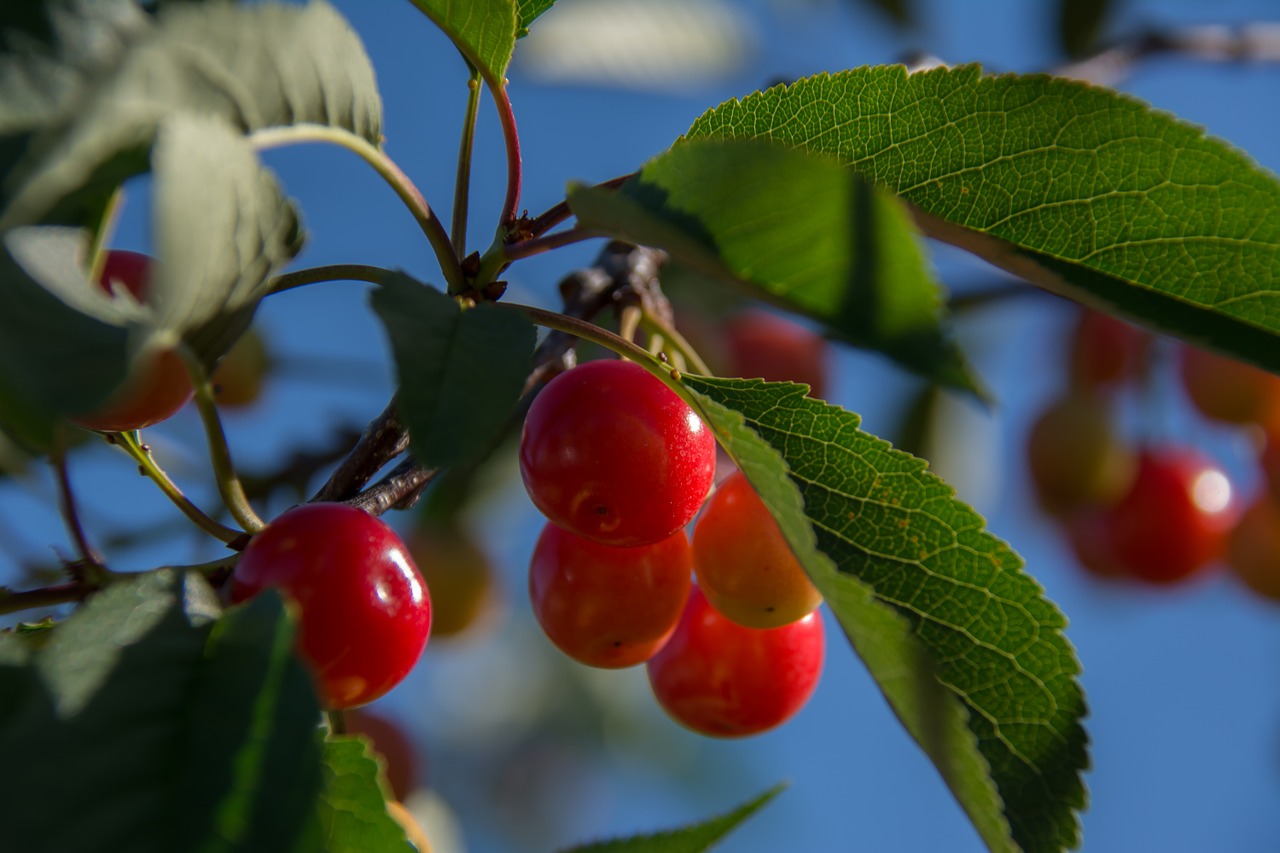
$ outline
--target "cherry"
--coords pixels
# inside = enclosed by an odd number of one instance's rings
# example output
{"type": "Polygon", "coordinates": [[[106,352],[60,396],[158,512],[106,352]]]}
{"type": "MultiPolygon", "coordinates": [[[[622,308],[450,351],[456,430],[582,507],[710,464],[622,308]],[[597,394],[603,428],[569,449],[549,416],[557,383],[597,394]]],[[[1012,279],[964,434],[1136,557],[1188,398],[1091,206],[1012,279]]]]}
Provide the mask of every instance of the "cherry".
{"type": "Polygon", "coordinates": [[[693,562],[700,589],[719,612],[740,625],[757,629],[780,627],[804,617],[820,605],[823,599],[792,552],[772,515],[741,472],[737,471],[721,482],[698,519],[693,536],[693,562]]]}
{"type": "Polygon", "coordinates": [[[673,719],[696,732],[715,737],[738,737],[756,734],[778,726],[796,714],[813,693],[821,673],[824,654],[824,628],[819,611],[785,626],[764,630],[752,629],[736,624],[715,610],[696,586],[692,590],[682,618],[670,640],[647,664],[647,675],[658,702],[673,719]]]}
{"type": "Polygon", "coordinates": [[[250,406],[259,399],[272,361],[264,340],[260,334],[251,328],[240,337],[219,363],[211,378],[215,390],[217,404],[224,408],[242,408],[250,406]]]}
{"type": "Polygon", "coordinates": [[[1266,492],[1247,508],[1228,537],[1228,566],[1247,587],[1262,597],[1280,601],[1280,506],[1272,495],[1266,492]]]}
{"type": "Polygon", "coordinates": [[[333,503],[313,503],[289,509],[254,536],[242,554],[231,576],[231,600],[240,603],[268,587],[280,589],[297,607],[299,654],[312,668],[322,700],[329,708],[348,708],[368,703],[389,691],[407,675],[421,655],[429,633],[431,618],[430,595],[400,538],[385,523],[354,507],[333,503]]]}
{"type": "Polygon", "coordinates": [[[778,315],[760,310],[748,310],[734,316],[725,324],[724,333],[732,362],[729,375],[777,381],[791,381],[810,385],[810,396],[823,399],[826,389],[826,343],[825,339],[797,323],[778,315]]]}
{"type": "Polygon", "coordinates": [[[453,637],[472,629],[495,605],[495,586],[494,571],[488,557],[465,531],[452,525],[424,524],[411,531],[406,543],[431,593],[433,609],[431,638],[453,637]]]}
{"type": "Polygon", "coordinates": [[[633,547],[661,541],[688,524],[710,491],[714,473],[716,443],[710,431],[689,406],[659,380],[635,363],[616,360],[592,361],[556,376],[536,397],[525,420],[519,454],[522,477],[532,501],[553,524],[607,545],[633,547]]]}
{"type": "MultiPolygon", "coordinates": [[[[120,432],[147,427],[171,417],[189,401],[194,393],[185,366],[177,353],[166,349],[142,355],[132,368],[123,385],[97,411],[73,419],[77,425],[102,432],[120,432]]],[[[114,297],[122,287],[141,303],[148,298],[151,260],[147,255],[121,250],[112,250],[106,254],[99,286],[114,297]]]]}
{"type": "Polygon", "coordinates": [[[1181,348],[1180,375],[1184,389],[1195,408],[1207,418],[1234,424],[1267,423],[1280,414],[1280,377],[1252,366],[1197,347],[1186,346],[1181,348]]]}
{"type": "Polygon", "coordinates": [[[1135,479],[1127,494],[1115,505],[1103,512],[1106,544],[1115,564],[1135,578],[1158,584],[1174,583],[1192,575],[1223,555],[1227,534],[1235,519],[1230,482],[1216,465],[1191,448],[1169,448],[1141,452],[1135,479]]]}
{"type": "Polygon", "coordinates": [[[1119,384],[1141,374],[1152,335],[1135,326],[1106,314],[1087,309],[1081,315],[1073,331],[1070,346],[1070,373],[1073,386],[1084,389],[1099,389],[1119,384]]]}
{"type": "Polygon", "coordinates": [[[1063,518],[1064,530],[1069,544],[1079,564],[1095,576],[1114,580],[1127,574],[1125,567],[1119,564],[1111,549],[1105,508],[1086,508],[1063,518]]]}
{"type": "Polygon", "coordinates": [[[347,735],[364,735],[371,743],[373,749],[382,757],[385,776],[394,799],[403,800],[417,788],[417,776],[416,751],[412,742],[395,722],[368,709],[359,709],[348,712],[345,719],[347,735]]]}
{"type": "Polygon", "coordinates": [[[690,546],[683,529],[654,544],[630,548],[606,546],[564,530],[552,524],[546,524],[530,558],[529,589],[534,615],[551,641],[566,654],[584,664],[605,668],[623,668],[646,661],[665,644],[680,618],[690,590],[692,562],[690,546]]]}
{"type": "Polygon", "coordinates": [[[1110,408],[1099,395],[1077,390],[1056,401],[1043,411],[1031,427],[1027,445],[1029,469],[1037,497],[1042,507],[1049,513],[1062,514],[1088,506],[1100,506],[1114,503],[1127,490],[1133,479],[1136,463],[1134,452],[1115,435],[1110,408]]]}

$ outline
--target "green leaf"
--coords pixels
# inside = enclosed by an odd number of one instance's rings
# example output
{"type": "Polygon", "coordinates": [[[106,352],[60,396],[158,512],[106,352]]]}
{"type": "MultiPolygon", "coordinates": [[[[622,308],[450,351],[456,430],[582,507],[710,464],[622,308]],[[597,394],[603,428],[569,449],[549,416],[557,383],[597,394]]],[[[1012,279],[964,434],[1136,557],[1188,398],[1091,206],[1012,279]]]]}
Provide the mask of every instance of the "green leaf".
{"type": "Polygon", "coordinates": [[[932,760],[991,850],[1051,851],[1075,846],[1080,839],[1076,811],[1085,807],[1086,792],[1079,774],[1087,767],[1087,738],[1080,721],[1086,710],[1078,681],[1079,665],[1062,632],[1065,620],[1007,546],[985,530],[983,521],[919,460],[860,430],[858,415],[804,396],[803,385],[685,376],[683,380],[719,439],[760,494],[902,722],[932,760]]]}
{"type": "Polygon", "coordinates": [[[0,823],[12,848],[47,851],[288,850],[313,822],[320,783],[319,744],[314,734],[320,711],[308,675],[292,653],[292,628],[279,598],[269,593],[218,618],[218,599],[199,575],[162,571],[112,583],[51,633],[46,644],[23,659],[0,652],[0,765],[22,768],[22,780],[0,799],[0,823]]]}
{"type": "Polygon", "coordinates": [[[517,38],[521,38],[528,34],[529,28],[533,21],[553,6],[556,0],[518,0],[517,19],[517,38]]]}
{"type": "Polygon", "coordinates": [[[487,303],[463,310],[453,298],[397,272],[371,293],[371,303],[388,333],[398,374],[400,404],[409,429],[413,454],[424,465],[445,467],[476,460],[498,440],[515,409],[530,370],[536,335],[533,325],[523,314],[506,306],[487,303]]]}
{"type": "MultiPolygon", "coordinates": [[[[95,34],[105,25],[97,21],[81,22],[95,4],[63,0],[69,35],[57,41],[47,73],[69,77],[63,108],[28,135],[0,145],[13,169],[0,171],[0,229],[38,222],[83,225],[96,221],[107,198],[124,179],[147,169],[149,148],[161,122],[177,113],[217,116],[246,132],[276,126],[311,122],[345,128],[378,145],[381,139],[381,106],[371,65],[359,40],[341,16],[323,1],[302,6],[281,4],[179,3],[167,5],[152,19],[134,14],[111,34],[122,42],[120,50],[80,56],[74,36],[82,31],[95,34]]],[[[9,57],[24,73],[33,62],[9,57]]]]}
{"type": "Polygon", "coordinates": [[[759,810],[785,789],[786,784],[779,784],[725,814],[697,824],[674,830],[594,843],[575,847],[564,853],[697,853],[707,850],[759,810]]]}
{"type": "Polygon", "coordinates": [[[151,321],[158,330],[183,338],[210,371],[247,327],[260,300],[269,290],[270,278],[301,249],[302,237],[297,211],[283,195],[273,175],[261,165],[250,143],[221,119],[179,115],[164,122],[159,129],[152,158],[155,180],[152,218],[159,258],[151,283],[150,302],[155,311],[151,321]]]}
{"type": "Polygon", "coordinates": [[[940,330],[943,296],[921,252],[920,241],[903,206],[892,195],[829,160],[762,143],[706,141],[679,145],[648,162],[639,174],[616,191],[572,186],[568,200],[581,225],[632,241],[669,250],[673,258],[706,275],[751,286],[752,292],[827,323],[855,344],[880,350],[907,366],[941,382],[976,391],[959,352],[940,330]]]}
{"type": "Polygon", "coordinates": [[[908,74],[902,67],[871,67],[814,77],[719,105],[693,123],[689,138],[761,138],[833,156],[889,188],[913,205],[924,233],[962,247],[1016,274],[1077,299],[1103,305],[1275,371],[1280,371],[1280,297],[1275,288],[1280,238],[1280,181],[1239,152],[1195,127],[1129,97],[1082,83],[1040,75],[984,77],[977,65],[908,74]]]}
{"type": "Polygon", "coordinates": [[[337,737],[324,742],[323,770],[324,788],[319,804],[320,819],[326,853],[353,853],[401,851],[411,853],[414,849],[406,839],[404,831],[389,813],[380,781],[381,770],[363,738],[337,737]]]}
{"type": "Polygon", "coordinates": [[[1096,49],[1105,24],[1112,10],[1111,0],[1058,0],[1057,29],[1059,44],[1065,54],[1074,58],[1084,57],[1096,49]]]}
{"type": "Polygon", "coordinates": [[[453,42],[469,63],[477,69],[493,89],[505,87],[505,75],[515,47],[518,29],[524,27],[551,4],[545,0],[520,0],[520,8],[517,12],[517,0],[412,0],[453,42]]]}

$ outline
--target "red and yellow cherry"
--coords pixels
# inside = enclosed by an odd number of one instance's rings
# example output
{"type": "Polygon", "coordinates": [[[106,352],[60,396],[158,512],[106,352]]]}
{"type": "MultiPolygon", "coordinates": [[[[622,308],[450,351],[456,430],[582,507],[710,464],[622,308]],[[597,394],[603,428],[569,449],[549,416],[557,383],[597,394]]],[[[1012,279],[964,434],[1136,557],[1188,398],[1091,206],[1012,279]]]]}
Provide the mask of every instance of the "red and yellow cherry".
{"type": "Polygon", "coordinates": [[[1113,427],[1111,410],[1106,401],[1097,394],[1077,390],[1050,404],[1032,424],[1027,445],[1029,470],[1038,500],[1046,511],[1053,514],[1064,514],[1084,507],[1109,505],[1119,499],[1129,488],[1136,471],[1136,454],[1130,446],[1118,438],[1113,427]]]}
{"type": "Polygon", "coordinates": [[[556,376],[534,399],[523,426],[519,455],[522,478],[533,503],[552,523],[580,535],[611,546],[634,547],[664,540],[692,520],[710,490],[714,474],[716,442],[709,429],[683,400],[638,364],[611,359],[589,362],[556,376]]]}
{"type": "MultiPolygon", "coordinates": [[[[178,353],[166,349],[143,354],[134,364],[124,383],[104,404],[92,413],[73,419],[77,425],[102,432],[120,432],[147,427],[171,417],[189,401],[194,393],[185,367],[178,353]]],[[[114,249],[106,254],[99,286],[114,297],[122,287],[141,303],[147,300],[152,260],[146,255],[114,249]]]]}
{"type": "Polygon", "coordinates": [[[805,705],[818,683],[824,661],[824,630],[819,610],[787,626],[763,630],[741,627],[718,612],[696,586],[692,590],[682,618],[670,640],[647,664],[647,675],[658,703],[672,718],[691,730],[713,737],[742,737],[764,732],[790,719],[805,705]]]}
{"type": "Polygon", "coordinates": [[[350,735],[362,735],[369,740],[374,751],[381,756],[386,779],[394,799],[403,800],[417,788],[418,771],[415,746],[396,722],[367,709],[358,709],[348,712],[345,719],[346,733],[350,735]]]}
{"type": "Polygon", "coordinates": [[[694,568],[701,591],[719,612],[740,625],[758,629],[779,627],[801,619],[820,605],[823,599],[794,555],[770,512],[740,470],[721,481],[695,525],[692,543],[694,568]]]}
{"type": "Polygon", "coordinates": [[[1084,309],[1073,331],[1070,344],[1070,368],[1071,384],[1077,388],[1095,390],[1117,385],[1138,376],[1143,369],[1152,336],[1140,328],[1101,312],[1084,309]]]}
{"type": "Polygon", "coordinates": [[[1191,448],[1169,447],[1140,453],[1135,480],[1126,495],[1116,504],[1104,512],[1107,545],[1116,565],[1122,567],[1127,575],[1156,584],[1169,584],[1188,578],[1220,558],[1224,552],[1228,534],[1236,518],[1230,481],[1216,464],[1191,448]]]}
{"type": "Polygon", "coordinates": [[[552,524],[546,524],[532,553],[529,576],[529,590],[534,614],[549,639],[565,654],[584,664],[604,668],[623,668],[647,661],[667,642],[682,614],[691,584],[692,557],[687,537],[682,529],[654,544],[627,548],[606,546],[564,530],[552,524]]]}
{"type": "Polygon", "coordinates": [[[1275,420],[1280,411],[1280,377],[1239,361],[1194,346],[1181,347],[1180,374],[1183,387],[1195,408],[1207,418],[1232,424],[1265,423],[1275,420]]]}
{"type": "Polygon", "coordinates": [[[431,609],[430,595],[403,542],[385,523],[354,507],[333,503],[303,504],[282,514],[251,539],[231,575],[231,600],[239,603],[267,588],[279,589],[296,607],[298,623],[297,650],[314,674],[318,692],[327,707],[338,709],[363,705],[386,693],[406,676],[420,658],[430,631],[431,609]]]}
{"type": "Polygon", "coordinates": [[[442,524],[422,524],[409,534],[405,542],[431,593],[432,603],[431,638],[436,639],[450,638],[471,630],[495,607],[495,573],[488,557],[466,531],[454,526],[442,524]]]}
{"type": "Polygon", "coordinates": [[[1250,590],[1265,598],[1280,601],[1280,503],[1267,491],[1247,508],[1230,534],[1228,540],[1228,567],[1250,590]]]}
{"type": "Polygon", "coordinates": [[[218,364],[211,378],[218,406],[225,408],[245,408],[256,402],[260,397],[272,360],[262,336],[251,327],[236,342],[218,364]]]}
{"type": "Polygon", "coordinates": [[[762,378],[768,381],[790,381],[810,385],[810,396],[821,398],[825,397],[827,373],[826,361],[827,347],[825,339],[799,324],[779,315],[753,308],[736,315],[725,324],[724,335],[731,359],[730,375],[751,378],[762,378]]]}

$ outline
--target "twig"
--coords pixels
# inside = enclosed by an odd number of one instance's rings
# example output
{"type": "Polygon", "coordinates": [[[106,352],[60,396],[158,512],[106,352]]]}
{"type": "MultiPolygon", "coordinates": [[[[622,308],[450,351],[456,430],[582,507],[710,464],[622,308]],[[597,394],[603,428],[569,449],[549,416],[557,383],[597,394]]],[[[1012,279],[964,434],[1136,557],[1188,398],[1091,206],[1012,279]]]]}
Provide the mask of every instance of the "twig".
{"type": "Polygon", "coordinates": [[[345,501],[349,505],[357,507],[376,517],[394,508],[405,509],[413,505],[426,487],[440,473],[440,469],[423,467],[410,457],[403,461],[385,477],[372,487],[345,501]]]}
{"type": "Polygon", "coordinates": [[[367,484],[387,463],[406,450],[408,446],[408,434],[397,413],[398,403],[394,396],[378,417],[367,426],[351,451],[322,487],[310,498],[311,502],[348,500],[367,484]]]}
{"type": "Polygon", "coordinates": [[[1280,22],[1253,22],[1238,26],[1206,25],[1171,28],[1153,27],[1136,32],[1112,43],[1094,55],[1056,69],[1054,75],[1105,85],[1113,86],[1130,74],[1139,61],[1162,55],[1213,62],[1280,62],[1280,22]]]}
{"type": "Polygon", "coordinates": [[[52,459],[58,483],[59,507],[72,542],[83,563],[89,566],[99,567],[103,565],[101,557],[89,543],[79,516],[69,476],[66,455],[65,432],[60,431],[57,437],[52,459]]]}

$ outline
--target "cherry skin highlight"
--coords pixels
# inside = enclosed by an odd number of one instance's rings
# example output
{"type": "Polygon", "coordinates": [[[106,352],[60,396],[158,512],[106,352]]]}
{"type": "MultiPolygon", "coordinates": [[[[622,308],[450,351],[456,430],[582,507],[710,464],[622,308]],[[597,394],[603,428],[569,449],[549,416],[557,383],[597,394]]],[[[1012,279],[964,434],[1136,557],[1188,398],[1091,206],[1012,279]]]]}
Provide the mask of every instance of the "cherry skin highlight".
{"type": "MultiPolygon", "coordinates": [[[[85,428],[106,432],[119,432],[144,428],[171,417],[192,398],[194,391],[182,360],[173,350],[159,350],[142,356],[133,366],[125,382],[104,405],[90,414],[74,419],[74,423],[85,428]]],[[[103,290],[114,296],[123,288],[141,303],[147,300],[152,259],[143,254],[120,250],[107,252],[99,285],[103,290]]]]}
{"type": "Polygon", "coordinates": [[[667,642],[682,614],[691,586],[692,557],[687,537],[682,529],[658,543],[630,548],[605,546],[547,523],[532,553],[529,577],[530,598],[535,616],[550,640],[567,655],[584,664],[604,668],[623,668],[647,661],[667,642]]]}
{"type": "Polygon", "coordinates": [[[716,611],[696,586],[692,590],[681,621],[668,643],[646,664],[649,681],[659,704],[673,719],[695,732],[714,737],[743,737],[767,731],[790,719],[805,705],[818,683],[824,660],[824,628],[819,611],[783,627],[761,630],[739,626],[716,611]]]}
{"type": "Polygon", "coordinates": [[[635,547],[664,540],[692,520],[710,490],[715,470],[715,441],[710,430],[684,401],[638,364],[617,360],[599,360],[580,365],[555,377],[536,397],[525,420],[519,454],[522,477],[533,504],[554,524],[586,538],[615,547],[635,547]]]}
{"type": "Polygon", "coordinates": [[[297,607],[299,656],[310,664],[323,703],[331,709],[361,706],[386,693],[406,676],[421,656],[431,627],[431,603],[427,589],[401,540],[386,524],[359,509],[338,503],[313,503],[288,510],[255,535],[242,554],[231,576],[231,600],[239,603],[267,588],[277,588],[297,607]]]}
{"type": "Polygon", "coordinates": [[[758,629],[779,627],[803,618],[819,606],[823,599],[790,549],[770,512],[740,470],[721,481],[698,520],[693,533],[693,559],[699,587],[710,602],[719,612],[740,625],[758,629]]]}

